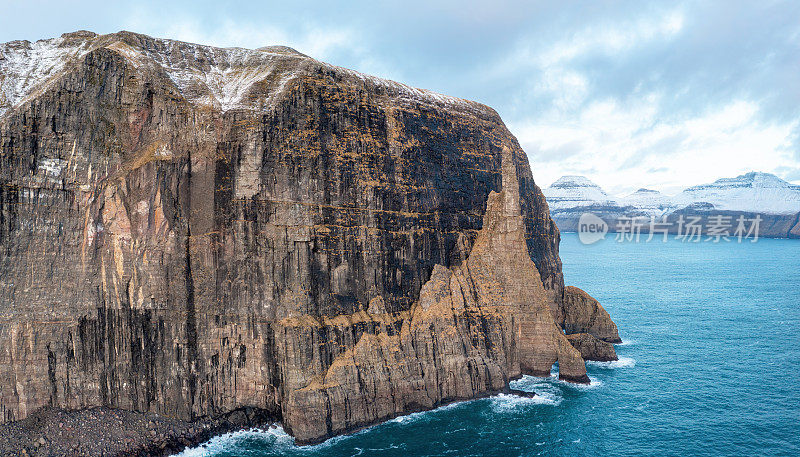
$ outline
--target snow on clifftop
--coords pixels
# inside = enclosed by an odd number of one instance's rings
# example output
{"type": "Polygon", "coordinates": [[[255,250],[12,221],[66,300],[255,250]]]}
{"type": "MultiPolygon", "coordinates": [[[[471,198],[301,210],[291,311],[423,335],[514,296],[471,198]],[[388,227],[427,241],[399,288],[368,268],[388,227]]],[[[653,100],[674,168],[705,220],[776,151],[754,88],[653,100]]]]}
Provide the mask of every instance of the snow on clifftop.
{"type": "Polygon", "coordinates": [[[61,37],[34,42],[18,41],[0,44],[0,115],[42,90],[69,66],[94,49],[107,48],[119,53],[136,67],[154,65],[163,69],[179,90],[190,103],[212,107],[225,111],[233,109],[263,109],[286,87],[288,82],[312,68],[320,68],[386,89],[387,94],[404,99],[484,113],[492,110],[478,103],[444,95],[320,62],[285,46],[270,46],[257,49],[221,48],[158,38],[127,32],[99,36],[90,32],[75,32],[61,37]]]}
{"type": "Polygon", "coordinates": [[[255,50],[240,48],[219,48],[171,40],[149,39],[134,44],[129,40],[112,42],[108,47],[120,53],[137,66],[153,62],[162,68],[188,101],[194,104],[209,106],[225,111],[233,109],[252,107],[248,92],[257,83],[268,80],[271,91],[259,100],[261,106],[269,105],[276,95],[281,93],[288,82],[298,74],[291,69],[297,61],[310,58],[288,47],[266,47],[255,50]]]}
{"type": "Polygon", "coordinates": [[[0,115],[40,89],[61,72],[69,61],[77,58],[89,51],[91,41],[86,41],[75,43],[62,37],[46,40],[42,40],[32,43],[25,41],[16,41],[0,44],[0,115]]]}

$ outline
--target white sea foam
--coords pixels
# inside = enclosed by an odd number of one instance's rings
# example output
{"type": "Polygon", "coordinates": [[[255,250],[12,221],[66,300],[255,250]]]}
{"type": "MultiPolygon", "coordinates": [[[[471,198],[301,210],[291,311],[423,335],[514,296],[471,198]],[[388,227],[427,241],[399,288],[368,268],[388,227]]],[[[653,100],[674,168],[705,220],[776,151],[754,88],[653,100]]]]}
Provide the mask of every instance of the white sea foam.
{"type": "Polygon", "coordinates": [[[215,455],[225,450],[230,450],[235,443],[242,440],[257,440],[279,447],[287,448],[294,446],[294,440],[281,426],[271,426],[266,429],[254,429],[229,433],[215,437],[203,444],[197,447],[189,448],[178,454],[176,457],[205,457],[215,455]]]}
{"type": "Polygon", "coordinates": [[[537,394],[554,391],[551,389],[558,389],[565,387],[581,390],[591,389],[600,387],[604,385],[602,381],[589,375],[590,380],[590,384],[578,384],[566,381],[560,380],[558,376],[558,372],[554,369],[549,377],[542,377],[524,376],[520,379],[510,383],[510,387],[516,389],[536,392],[537,394]]]}
{"type": "Polygon", "coordinates": [[[636,361],[632,358],[626,357],[622,357],[618,359],[620,360],[604,362],[592,361],[587,361],[586,364],[593,367],[605,369],[626,368],[630,368],[636,366],[636,361]]]}
{"type": "Polygon", "coordinates": [[[560,385],[564,385],[570,388],[580,390],[588,390],[598,388],[603,386],[605,384],[600,380],[589,375],[590,380],[590,384],[578,384],[566,381],[563,381],[556,378],[556,382],[560,384],[560,385]]]}
{"type": "Polygon", "coordinates": [[[526,397],[510,394],[500,394],[492,397],[490,405],[493,412],[500,413],[505,413],[528,407],[534,405],[540,405],[557,406],[564,400],[560,395],[549,392],[538,393],[533,397],[526,397]]]}
{"type": "Polygon", "coordinates": [[[622,342],[617,344],[617,346],[627,346],[635,344],[635,340],[627,339],[622,339],[622,342]]]}
{"type": "MultiPolygon", "coordinates": [[[[336,436],[318,444],[305,446],[297,446],[293,438],[280,425],[273,425],[266,429],[254,429],[229,433],[215,437],[200,446],[186,449],[175,457],[207,457],[215,455],[225,450],[229,451],[237,447],[237,443],[247,440],[248,441],[256,440],[272,447],[296,454],[316,453],[321,449],[332,446],[342,441],[364,433],[383,424],[377,424],[371,427],[367,427],[353,433],[336,436]]],[[[397,417],[384,423],[393,423],[406,425],[420,420],[433,413],[449,410],[474,400],[451,403],[432,410],[413,413],[397,417]]],[[[397,446],[391,445],[392,449],[397,446]]]]}
{"type": "MultiPolygon", "coordinates": [[[[510,383],[510,388],[537,393],[533,398],[510,394],[499,394],[483,400],[479,399],[451,403],[429,411],[417,412],[397,417],[384,423],[406,425],[428,418],[432,414],[456,408],[471,402],[488,400],[490,409],[494,413],[508,413],[538,405],[559,406],[564,400],[563,393],[564,389],[576,389],[581,390],[597,388],[603,385],[602,381],[590,376],[590,385],[581,385],[559,380],[557,372],[553,372],[550,377],[541,377],[525,376],[510,383]]],[[[378,424],[350,434],[337,436],[319,444],[308,446],[297,446],[291,436],[287,434],[281,426],[276,425],[264,430],[256,429],[230,433],[218,436],[200,446],[185,450],[177,456],[181,457],[209,457],[224,451],[230,451],[242,447],[251,447],[250,445],[242,446],[242,441],[259,441],[286,454],[313,454],[324,448],[335,445],[354,436],[359,435],[382,425],[378,424]]]]}
{"type": "Polygon", "coordinates": [[[407,424],[412,423],[424,418],[432,413],[435,413],[456,408],[469,402],[474,400],[469,400],[467,401],[461,401],[450,403],[428,411],[422,411],[399,416],[388,421],[385,423],[390,423],[407,424]]]}
{"type": "Polygon", "coordinates": [[[551,389],[555,386],[548,382],[553,377],[537,377],[525,375],[518,379],[510,382],[509,385],[510,388],[519,390],[539,393],[542,389],[546,390],[551,389]]]}
{"type": "Polygon", "coordinates": [[[301,455],[318,453],[322,449],[335,445],[343,441],[367,432],[372,426],[349,434],[336,436],[316,445],[298,446],[293,437],[286,433],[281,425],[273,425],[266,429],[254,429],[229,433],[215,437],[198,447],[186,449],[175,457],[208,457],[216,455],[224,451],[230,452],[239,448],[250,449],[253,441],[259,442],[261,448],[268,446],[284,454],[301,455]]]}
{"type": "Polygon", "coordinates": [[[536,377],[526,375],[519,379],[512,381],[509,385],[511,388],[528,392],[535,392],[537,396],[530,398],[510,395],[493,397],[494,401],[492,408],[497,411],[507,411],[525,405],[537,404],[557,406],[563,401],[562,390],[558,384],[557,374],[549,377],[536,377]]]}
{"type": "Polygon", "coordinates": [[[417,421],[424,418],[427,411],[423,412],[417,412],[409,414],[396,417],[386,422],[387,423],[405,424],[409,424],[417,421]]]}

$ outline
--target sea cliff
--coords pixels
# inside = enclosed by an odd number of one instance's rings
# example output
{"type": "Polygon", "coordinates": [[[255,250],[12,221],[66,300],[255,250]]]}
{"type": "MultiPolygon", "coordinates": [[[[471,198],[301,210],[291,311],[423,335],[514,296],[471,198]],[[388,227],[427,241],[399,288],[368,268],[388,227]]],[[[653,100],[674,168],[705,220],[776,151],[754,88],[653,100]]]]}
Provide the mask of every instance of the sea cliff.
{"type": "Polygon", "coordinates": [[[0,44],[0,385],[0,420],[18,422],[44,407],[67,411],[99,407],[154,414],[192,423],[246,408],[280,421],[299,443],[311,443],[412,411],[499,392],[521,374],[547,375],[557,361],[562,379],[588,383],[583,358],[564,333],[580,333],[614,342],[619,336],[607,334],[613,323],[579,323],[584,315],[610,320],[606,312],[585,312],[569,319],[573,292],[565,289],[558,251],[559,235],[523,150],[494,110],[483,105],[437,94],[322,63],[289,48],[221,49],[122,32],[110,35],[76,32],[56,39],[0,44]],[[592,336],[591,325],[607,333],[592,336]]]}

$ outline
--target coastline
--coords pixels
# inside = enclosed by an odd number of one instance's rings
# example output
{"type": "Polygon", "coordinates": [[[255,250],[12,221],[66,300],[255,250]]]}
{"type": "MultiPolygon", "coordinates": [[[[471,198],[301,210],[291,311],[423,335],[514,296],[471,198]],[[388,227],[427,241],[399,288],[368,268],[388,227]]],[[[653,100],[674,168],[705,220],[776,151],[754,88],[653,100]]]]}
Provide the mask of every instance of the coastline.
{"type": "MultiPolygon", "coordinates": [[[[193,422],[172,419],[153,413],[142,413],[104,407],[95,407],[70,411],[45,407],[22,420],[0,425],[0,455],[26,457],[57,455],[86,456],[107,455],[118,457],[164,457],[178,454],[188,449],[199,446],[215,437],[235,432],[278,425],[285,427],[276,413],[254,408],[238,409],[215,418],[201,418],[193,422]]],[[[411,408],[402,413],[357,426],[337,435],[311,441],[295,441],[296,446],[313,446],[339,436],[350,435],[406,415],[429,411],[457,403],[481,399],[503,394],[507,394],[530,398],[537,396],[536,392],[529,392],[507,387],[468,398],[453,398],[439,403],[432,408],[411,408]]]]}
{"type": "Polygon", "coordinates": [[[152,413],[142,413],[104,407],[98,407],[69,411],[45,407],[22,420],[0,425],[0,455],[25,457],[59,455],[82,456],[102,455],[120,457],[162,457],[176,454],[188,448],[195,447],[218,435],[255,427],[265,427],[280,421],[274,412],[253,408],[238,409],[214,418],[201,418],[192,422],[173,419],[152,413]]]}
{"type": "MultiPolygon", "coordinates": [[[[532,397],[536,395],[535,392],[526,392],[516,389],[512,389],[509,384],[513,380],[520,379],[522,375],[508,379],[505,388],[492,391],[487,391],[471,397],[459,397],[447,399],[437,403],[429,408],[410,408],[406,411],[369,422],[355,426],[335,435],[316,440],[295,440],[296,446],[311,446],[323,443],[328,440],[336,437],[349,435],[387,422],[397,418],[417,413],[432,411],[452,404],[488,398],[501,394],[509,394],[527,397],[532,397]]],[[[287,431],[291,435],[290,431],[282,422],[281,424],[287,431]]]]}

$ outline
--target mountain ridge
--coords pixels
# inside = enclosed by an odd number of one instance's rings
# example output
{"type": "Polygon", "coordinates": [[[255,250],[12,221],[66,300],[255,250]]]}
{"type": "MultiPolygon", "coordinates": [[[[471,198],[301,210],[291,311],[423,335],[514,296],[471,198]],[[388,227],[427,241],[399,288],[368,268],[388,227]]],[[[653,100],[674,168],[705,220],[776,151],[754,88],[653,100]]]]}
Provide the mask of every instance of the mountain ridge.
{"type": "MultiPolygon", "coordinates": [[[[49,78],[75,63],[88,53],[99,48],[111,49],[135,63],[160,65],[188,100],[197,104],[215,106],[225,111],[233,109],[255,109],[254,100],[243,100],[253,85],[273,75],[290,78],[299,72],[325,70],[332,71],[376,85],[418,101],[422,99],[435,104],[496,114],[493,109],[480,103],[441,94],[318,61],[287,46],[273,45],[252,49],[237,47],[221,48],[176,40],[156,38],[126,30],[102,36],[85,30],[34,42],[23,40],[0,44],[0,75],[17,74],[17,84],[12,87],[0,80],[0,117],[10,108],[22,102],[36,91],[45,87],[49,78]],[[241,71],[246,67],[252,67],[257,62],[257,71],[241,71]],[[186,56],[191,51],[192,59],[186,56]],[[23,80],[20,75],[27,75],[23,80]]],[[[280,80],[276,84],[283,85],[288,81],[280,80]]]]}
{"type": "Polygon", "coordinates": [[[751,171],[732,178],[721,178],[711,183],[692,186],[675,195],[671,196],[649,189],[640,189],[629,195],[617,198],[607,196],[604,190],[585,177],[571,177],[565,181],[561,178],[542,191],[550,204],[553,216],[562,231],[576,231],[578,217],[585,212],[590,212],[610,222],[612,232],[617,220],[633,217],[675,218],[681,215],[706,218],[715,215],[730,218],[763,216],[768,221],[762,236],[773,237],[796,237],[800,232],[800,227],[796,222],[800,209],[800,186],[785,181],[773,174],[751,171]],[[565,187],[564,182],[571,183],[565,187]]]}

